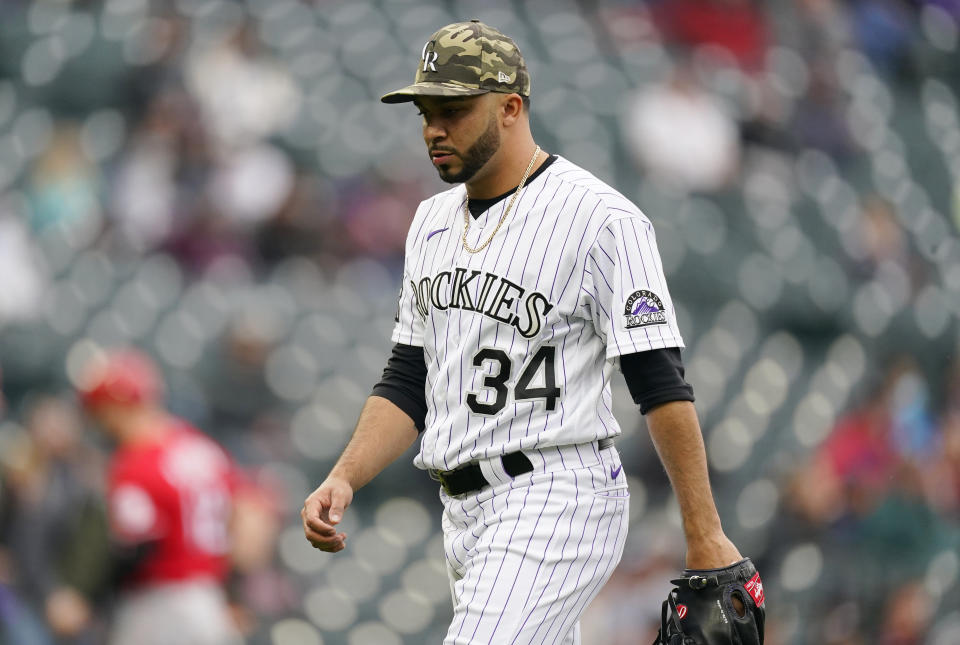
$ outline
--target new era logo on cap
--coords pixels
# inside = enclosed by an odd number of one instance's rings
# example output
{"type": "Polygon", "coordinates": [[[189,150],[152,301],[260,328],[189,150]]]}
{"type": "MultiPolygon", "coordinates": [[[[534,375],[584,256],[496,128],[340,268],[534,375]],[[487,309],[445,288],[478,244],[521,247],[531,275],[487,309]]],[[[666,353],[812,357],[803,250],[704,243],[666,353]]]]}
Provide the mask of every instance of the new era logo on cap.
{"type": "Polygon", "coordinates": [[[503,72],[501,71],[499,72],[498,73],[498,82],[503,83],[509,83],[510,81],[510,77],[503,72]]]}

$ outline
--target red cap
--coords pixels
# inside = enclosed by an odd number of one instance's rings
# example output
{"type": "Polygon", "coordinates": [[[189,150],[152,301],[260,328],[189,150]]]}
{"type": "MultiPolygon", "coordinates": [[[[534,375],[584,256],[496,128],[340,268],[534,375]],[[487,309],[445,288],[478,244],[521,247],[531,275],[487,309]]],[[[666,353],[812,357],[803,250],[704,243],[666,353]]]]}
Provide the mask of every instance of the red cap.
{"type": "Polygon", "coordinates": [[[160,396],[162,385],[158,371],[150,358],[139,351],[127,349],[111,353],[101,360],[95,360],[85,369],[78,392],[84,407],[89,409],[107,403],[123,405],[140,405],[156,402],[160,396]]]}

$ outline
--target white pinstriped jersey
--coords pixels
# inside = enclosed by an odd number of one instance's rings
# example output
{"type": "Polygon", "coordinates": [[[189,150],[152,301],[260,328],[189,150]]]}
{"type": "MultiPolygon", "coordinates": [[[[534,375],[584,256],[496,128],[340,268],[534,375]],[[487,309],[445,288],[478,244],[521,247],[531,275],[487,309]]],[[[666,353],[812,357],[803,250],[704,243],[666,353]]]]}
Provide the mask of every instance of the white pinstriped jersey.
{"type": "MultiPolygon", "coordinates": [[[[427,365],[426,396],[428,409],[416,466],[426,469],[450,470],[468,462],[526,449],[589,442],[621,433],[612,413],[610,380],[615,360],[619,355],[669,347],[683,347],[650,221],[633,203],[585,170],[560,156],[523,189],[507,219],[485,249],[473,255],[463,248],[465,186],[458,185],[420,204],[408,234],[398,318],[392,341],[422,347],[427,365]]],[[[474,249],[490,236],[510,198],[499,201],[470,224],[467,241],[474,249]]]]}

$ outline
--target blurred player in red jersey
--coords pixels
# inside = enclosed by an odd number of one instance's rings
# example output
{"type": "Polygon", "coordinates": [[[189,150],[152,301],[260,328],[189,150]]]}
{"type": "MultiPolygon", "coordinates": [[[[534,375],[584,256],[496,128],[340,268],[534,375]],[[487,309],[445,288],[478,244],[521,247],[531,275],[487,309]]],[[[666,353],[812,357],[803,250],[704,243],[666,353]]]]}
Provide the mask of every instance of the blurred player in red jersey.
{"type": "Polygon", "coordinates": [[[128,350],[110,354],[86,367],[78,391],[85,409],[117,447],[110,461],[108,481],[108,515],[114,558],[111,582],[119,591],[110,637],[111,645],[228,645],[240,642],[222,586],[229,569],[231,515],[238,481],[237,472],[229,457],[215,442],[162,407],[162,382],[151,360],[139,353],[128,350]]]}

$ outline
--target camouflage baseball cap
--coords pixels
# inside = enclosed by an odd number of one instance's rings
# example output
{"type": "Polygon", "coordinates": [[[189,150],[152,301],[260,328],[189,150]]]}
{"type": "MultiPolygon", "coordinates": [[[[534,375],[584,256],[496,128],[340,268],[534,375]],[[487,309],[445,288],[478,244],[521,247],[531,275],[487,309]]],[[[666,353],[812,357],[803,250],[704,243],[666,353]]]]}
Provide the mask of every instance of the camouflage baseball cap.
{"type": "Polygon", "coordinates": [[[470,96],[491,92],[516,93],[526,97],[530,92],[530,78],[523,57],[513,40],[499,31],[477,20],[454,23],[441,28],[431,36],[422,49],[414,84],[386,94],[380,100],[385,103],[399,103],[412,101],[418,96],[470,96]]]}

